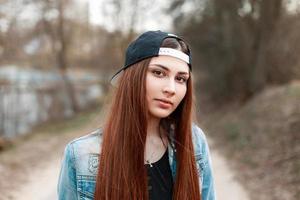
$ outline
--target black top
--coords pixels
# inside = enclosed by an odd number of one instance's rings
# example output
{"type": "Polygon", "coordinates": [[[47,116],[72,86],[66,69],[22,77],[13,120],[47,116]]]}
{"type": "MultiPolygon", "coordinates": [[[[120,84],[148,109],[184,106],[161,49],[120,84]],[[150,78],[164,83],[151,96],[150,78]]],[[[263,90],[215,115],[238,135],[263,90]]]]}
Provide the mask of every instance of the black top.
{"type": "Polygon", "coordinates": [[[162,157],[161,159],[156,162],[150,164],[146,164],[147,168],[148,187],[149,195],[149,200],[172,200],[173,184],[172,174],[171,171],[169,163],[168,154],[168,148],[162,157]]]}

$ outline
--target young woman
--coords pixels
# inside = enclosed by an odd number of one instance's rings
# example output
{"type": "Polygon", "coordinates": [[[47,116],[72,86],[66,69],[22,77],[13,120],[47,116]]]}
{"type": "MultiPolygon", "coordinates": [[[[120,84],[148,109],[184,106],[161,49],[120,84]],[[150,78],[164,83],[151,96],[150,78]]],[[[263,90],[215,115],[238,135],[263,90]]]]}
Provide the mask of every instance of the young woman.
{"type": "Polygon", "coordinates": [[[159,31],[149,31],[144,33],[129,45],[126,52],[125,66],[113,76],[112,83],[116,85],[116,91],[109,114],[104,127],[99,129],[94,132],[70,142],[66,147],[58,184],[58,194],[60,200],[92,199],[99,200],[193,200],[215,200],[215,195],[209,151],[206,139],[201,129],[192,122],[192,109],[193,99],[191,54],[188,46],[182,39],[175,35],[159,31]]]}

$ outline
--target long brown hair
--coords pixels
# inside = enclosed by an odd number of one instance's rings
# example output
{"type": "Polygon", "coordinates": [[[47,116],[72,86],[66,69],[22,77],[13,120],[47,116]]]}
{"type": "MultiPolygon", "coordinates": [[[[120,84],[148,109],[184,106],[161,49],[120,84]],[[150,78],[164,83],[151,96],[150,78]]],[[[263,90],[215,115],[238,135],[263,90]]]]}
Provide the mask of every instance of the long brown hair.
{"type": "MultiPolygon", "coordinates": [[[[121,77],[113,100],[111,109],[103,130],[103,141],[101,145],[100,159],[96,183],[95,196],[95,200],[148,200],[147,179],[147,172],[144,163],[144,154],[147,131],[147,127],[148,111],[146,97],[146,79],[147,69],[151,59],[150,57],[137,63],[133,66],[126,69],[121,77]]],[[[160,124],[162,128],[169,130],[173,125],[175,136],[176,159],[177,163],[176,176],[174,184],[173,197],[174,200],[196,200],[201,199],[197,172],[194,154],[191,129],[192,117],[193,93],[191,75],[187,83],[187,91],[185,97],[176,109],[168,118],[162,119],[160,124]]],[[[179,41],[174,38],[166,38],[161,46],[178,49],[186,53],[189,53],[187,46],[183,41],[179,41]]]]}

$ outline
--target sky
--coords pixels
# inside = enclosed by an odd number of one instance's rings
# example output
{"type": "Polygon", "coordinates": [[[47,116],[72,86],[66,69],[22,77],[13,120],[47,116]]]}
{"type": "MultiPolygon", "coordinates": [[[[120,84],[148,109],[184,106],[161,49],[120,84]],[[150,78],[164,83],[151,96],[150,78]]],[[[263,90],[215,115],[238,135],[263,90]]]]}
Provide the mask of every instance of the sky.
{"type": "Polygon", "coordinates": [[[287,0],[285,1],[289,2],[287,7],[288,11],[292,12],[296,12],[297,9],[297,7],[299,12],[300,2],[300,0],[287,0]]]}
{"type": "MultiPolygon", "coordinates": [[[[164,14],[161,10],[167,6],[168,1],[163,1],[153,0],[156,2],[155,5],[148,8],[144,18],[143,21],[138,23],[137,26],[137,31],[150,30],[170,30],[172,21],[170,16],[164,14]]],[[[114,28],[114,24],[105,17],[101,11],[101,6],[106,5],[107,5],[107,0],[78,0],[81,1],[87,1],[89,2],[90,20],[91,23],[105,26],[108,30],[113,30],[114,28]]]]}

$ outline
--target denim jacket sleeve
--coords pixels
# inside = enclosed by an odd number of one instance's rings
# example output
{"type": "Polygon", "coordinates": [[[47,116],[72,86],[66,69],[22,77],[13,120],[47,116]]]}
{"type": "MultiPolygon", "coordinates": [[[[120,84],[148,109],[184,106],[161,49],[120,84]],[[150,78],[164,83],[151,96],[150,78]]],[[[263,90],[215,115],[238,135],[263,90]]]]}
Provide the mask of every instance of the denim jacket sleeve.
{"type": "Polygon", "coordinates": [[[71,142],[66,147],[64,153],[63,161],[62,162],[61,169],[59,177],[57,191],[58,189],[58,199],[61,200],[76,200],[77,198],[76,174],[75,165],[75,160],[73,147],[71,142]]]}
{"type": "Polygon", "coordinates": [[[210,153],[206,137],[202,130],[197,126],[193,124],[193,133],[196,157],[197,162],[200,173],[201,179],[201,190],[202,200],[215,200],[216,198],[214,185],[214,181],[212,169],[212,164],[211,160],[210,153]]]}

